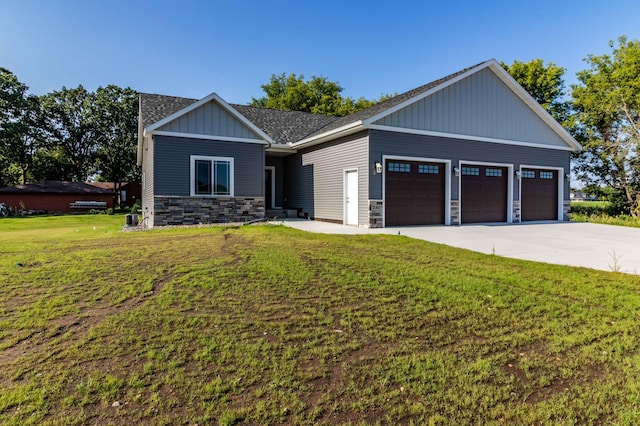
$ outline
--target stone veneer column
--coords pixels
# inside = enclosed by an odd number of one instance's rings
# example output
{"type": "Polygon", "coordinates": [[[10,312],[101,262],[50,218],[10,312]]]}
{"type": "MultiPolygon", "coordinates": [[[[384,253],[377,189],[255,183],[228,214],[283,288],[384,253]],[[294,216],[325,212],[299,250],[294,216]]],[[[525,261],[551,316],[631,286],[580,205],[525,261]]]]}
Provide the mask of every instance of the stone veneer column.
{"type": "Polygon", "coordinates": [[[569,221],[570,219],[570,200],[563,200],[563,221],[569,221]]]}
{"type": "Polygon", "coordinates": [[[451,225],[460,225],[460,204],[459,200],[451,200],[450,205],[450,221],[451,225]]]}
{"type": "Polygon", "coordinates": [[[512,222],[515,223],[520,223],[521,221],[521,201],[519,200],[514,200],[513,203],[512,222]]]}
{"type": "Polygon", "coordinates": [[[383,209],[383,200],[369,200],[369,222],[368,226],[371,228],[383,228],[383,219],[382,215],[383,209]]]}

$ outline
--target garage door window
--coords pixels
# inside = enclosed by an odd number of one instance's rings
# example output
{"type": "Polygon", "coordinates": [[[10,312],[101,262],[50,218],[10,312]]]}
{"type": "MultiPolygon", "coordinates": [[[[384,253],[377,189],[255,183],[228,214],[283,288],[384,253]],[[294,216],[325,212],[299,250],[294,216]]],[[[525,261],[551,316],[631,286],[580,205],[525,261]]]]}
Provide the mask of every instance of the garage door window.
{"type": "Polygon", "coordinates": [[[411,169],[410,164],[404,163],[394,163],[390,162],[389,164],[388,162],[388,171],[393,172],[410,173],[411,169]]]}
{"type": "Polygon", "coordinates": [[[527,179],[535,178],[535,171],[530,170],[526,170],[521,172],[521,177],[524,178],[529,178],[527,179]]]}
{"type": "Polygon", "coordinates": [[[553,172],[545,172],[541,171],[540,174],[540,179],[554,179],[553,172]]]}
{"type": "Polygon", "coordinates": [[[439,167],[436,165],[419,164],[418,167],[418,173],[427,174],[439,174],[439,167]]]}
{"type": "Polygon", "coordinates": [[[480,176],[480,168],[476,167],[462,167],[461,173],[463,174],[461,175],[474,176],[480,176]]]}
{"type": "Polygon", "coordinates": [[[487,168],[485,172],[487,177],[502,177],[502,169],[497,169],[487,168]]]}

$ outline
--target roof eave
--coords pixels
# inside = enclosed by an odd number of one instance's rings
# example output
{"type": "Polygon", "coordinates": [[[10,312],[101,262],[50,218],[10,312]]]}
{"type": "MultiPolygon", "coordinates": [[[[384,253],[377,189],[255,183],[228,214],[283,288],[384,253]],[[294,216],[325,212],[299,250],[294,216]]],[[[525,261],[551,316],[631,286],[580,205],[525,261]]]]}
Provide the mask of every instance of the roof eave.
{"type": "Polygon", "coordinates": [[[340,137],[345,136],[365,130],[362,120],[357,121],[349,124],[314,136],[305,138],[299,141],[292,143],[291,147],[295,149],[316,145],[340,137]]]}

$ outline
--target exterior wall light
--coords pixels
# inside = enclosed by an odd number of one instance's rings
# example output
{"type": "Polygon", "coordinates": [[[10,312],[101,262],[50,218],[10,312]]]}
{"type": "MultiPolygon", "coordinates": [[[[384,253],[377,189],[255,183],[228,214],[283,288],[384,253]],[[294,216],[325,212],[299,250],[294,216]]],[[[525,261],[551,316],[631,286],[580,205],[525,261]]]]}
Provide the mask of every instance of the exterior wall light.
{"type": "Polygon", "coordinates": [[[380,162],[376,162],[375,165],[375,170],[376,174],[381,174],[383,170],[382,165],[380,162]]]}
{"type": "Polygon", "coordinates": [[[517,171],[516,169],[515,174],[516,179],[519,179],[517,180],[521,179],[521,173],[518,169],[517,171]]]}
{"type": "Polygon", "coordinates": [[[566,173],[565,176],[566,179],[569,180],[570,180],[571,176],[570,173],[566,173]]]}
{"type": "Polygon", "coordinates": [[[455,168],[454,166],[453,172],[454,170],[454,175],[457,177],[461,176],[460,175],[460,168],[456,166],[455,168]]]}

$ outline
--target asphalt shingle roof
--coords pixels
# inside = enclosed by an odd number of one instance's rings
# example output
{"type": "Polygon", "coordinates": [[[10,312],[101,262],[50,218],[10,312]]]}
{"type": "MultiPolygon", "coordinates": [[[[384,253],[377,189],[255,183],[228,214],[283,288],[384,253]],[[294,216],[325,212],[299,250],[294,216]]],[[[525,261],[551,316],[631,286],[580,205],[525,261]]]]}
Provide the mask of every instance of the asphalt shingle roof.
{"type": "Polygon", "coordinates": [[[60,181],[43,181],[43,182],[0,188],[0,192],[5,193],[56,193],[79,194],[86,194],[90,193],[97,194],[112,194],[114,190],[107,190],[82,182],[60,181]]]}
{"type": "MultiPolygon", "coordinates": [[[[278,143],[296,142],[300,140],[334,130],[346,125],[370,118],[438,86],[482,64],[481,63],[395,96],[365,109],[344,117],[329,116],[295,111],[285,111],[233,104],[231,106],[268,135],[278,143]]],[[[145,128],[157,122],[197,101],[196,99],[141,93],[140,98],[142,126],[145,128]]]]}

